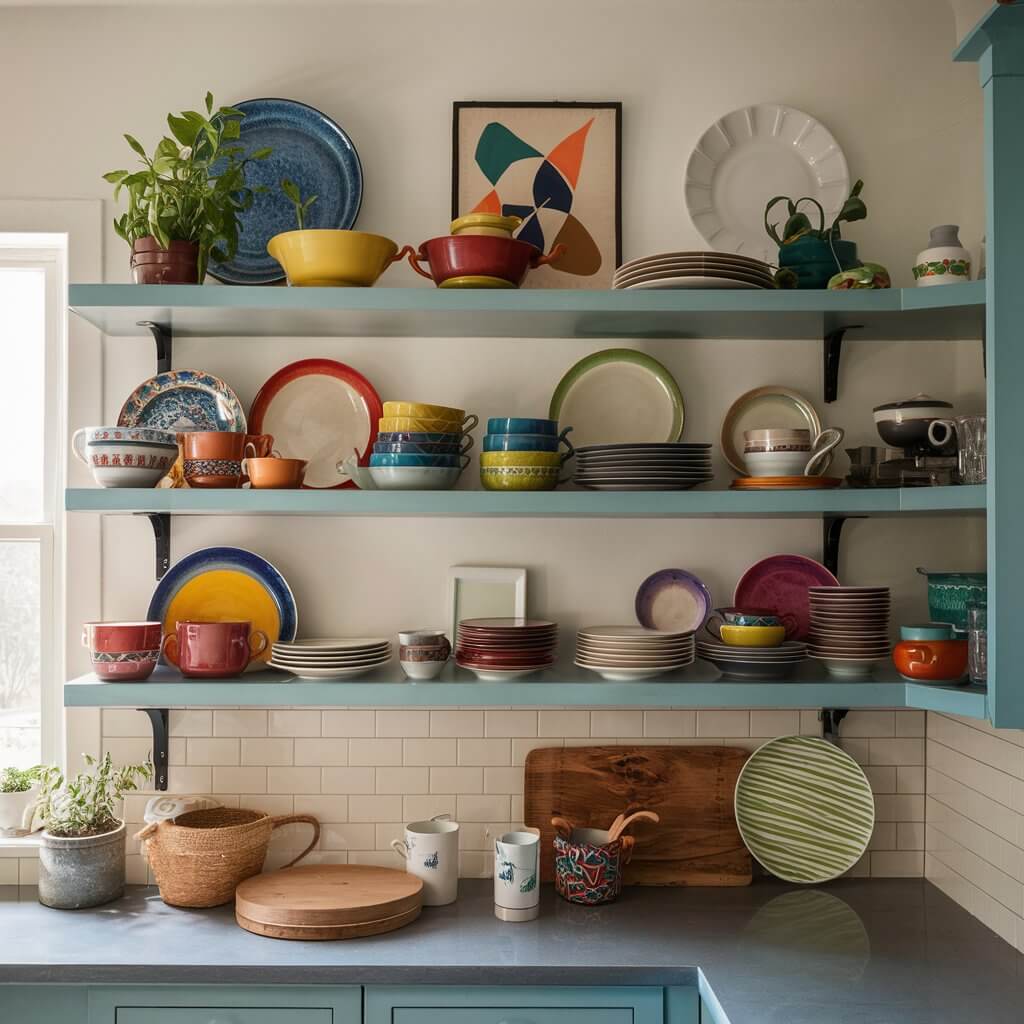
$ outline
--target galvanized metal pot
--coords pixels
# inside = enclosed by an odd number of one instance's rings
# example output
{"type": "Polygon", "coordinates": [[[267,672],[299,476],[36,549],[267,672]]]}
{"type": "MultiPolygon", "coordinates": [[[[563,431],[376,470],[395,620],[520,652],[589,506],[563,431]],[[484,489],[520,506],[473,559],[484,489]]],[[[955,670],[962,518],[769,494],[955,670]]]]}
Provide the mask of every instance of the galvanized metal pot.
{"type": "Polygon", "coordinates": [[[118,829],[101,835],[82,837],[58,837],[43,831],[39,857],[38,900],[44,905],[58,909],[79,909],[101,905],[119,898],[124,893],[125,879],[125,840],[126,828],[123,822],[118,829]]]}

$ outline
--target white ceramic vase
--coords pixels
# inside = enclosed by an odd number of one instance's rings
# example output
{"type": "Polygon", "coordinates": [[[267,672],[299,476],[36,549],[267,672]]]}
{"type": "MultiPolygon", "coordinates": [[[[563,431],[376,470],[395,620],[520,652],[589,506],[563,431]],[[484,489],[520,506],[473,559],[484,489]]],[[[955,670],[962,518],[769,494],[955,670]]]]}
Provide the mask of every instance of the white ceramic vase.
{"type": "Polygon", "coordinates": [[[33,785],[29,790],[20,792],[0,793],[0,836],[16,837],[29,834],[33,829],[33,821],[38,800],[38,785],[33,785]]]}
{"type": "Polygon", "coordinates": [[[539,910],[539,835],[532,832],[510,832],[502,835],[495,843],[494,892],[495,914],[500,920],[514,922],[528,921],[537,917],[539,910]]]}
{"type": "Polygon", "coordinates": [[[415,822],[406,826],[404,839],[394,839],[390,846],[406,861],[406,871],[421,879],[423,883],[422,901],[424,906],[440,906],[450,904],[458,898],[458,843],[459,825],[445,816],[438,816],[430,820],[415,822]]]}
{"type": "Polygon", "coordinates": [[[957,225],[939,225],[931,229],[929,243],[929,247],[918,254],[913,269],[916,286],[926,286],[965,283],[970,281],[971,256],[968,250],[960,244],[957,225]]]}

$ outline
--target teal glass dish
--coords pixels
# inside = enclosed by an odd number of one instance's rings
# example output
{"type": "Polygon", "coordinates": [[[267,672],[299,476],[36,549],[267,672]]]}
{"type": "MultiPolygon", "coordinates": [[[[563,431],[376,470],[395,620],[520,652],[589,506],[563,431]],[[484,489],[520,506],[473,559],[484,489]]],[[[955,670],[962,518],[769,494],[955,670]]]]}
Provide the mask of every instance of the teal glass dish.
{"type": "Polygon", "coordinates": [[[952,623],[938,622],[929,622],[927,623],[900,625],[900,637],[902,641],[937,641],[954,639],[954,627],[952,623]]]}

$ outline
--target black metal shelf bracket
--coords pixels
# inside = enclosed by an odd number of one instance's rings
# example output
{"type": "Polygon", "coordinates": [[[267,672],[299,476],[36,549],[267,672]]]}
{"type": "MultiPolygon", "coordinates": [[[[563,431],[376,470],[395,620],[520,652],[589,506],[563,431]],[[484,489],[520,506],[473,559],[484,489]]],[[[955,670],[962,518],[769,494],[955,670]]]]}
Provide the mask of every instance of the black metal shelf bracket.
{"type": "Polygon", "coordinates": [[[840,548],[841,533],[847,517],[841,516],[824,516],[822,526],[822,563],[834,576],[838,577],[838,568],[840,548]]]}
{"type": "Polygon", "coordinates": [[[167,513],[146,513],[153,530],[155,546],[155,573],[157,581],[161,580],[168,570],[170,565],[171,515],[167,513]]]}
{"type": "Polygon", "coordinates": [[[154,768],[154,788],[158,791],[166,791],[168,787],[169,755],[169,710],[165,708],[140,708],[150,719],[153,734],[152,761],[154,768]]]}
{"type": "Polygon", "coordinates": [[[823,738],[834,744],[838,744],[840,723],[848,714],[848,709],[840,709],[824,708],[819,710],[819,719],[822,723],[823,738]]]}
{"type": "Polygon", "coordinates": [[[824,399],[826,403],[831,403],[837,400],[839,375],[842,345],[846,330],[860,329],[864,325],[848,325],[828,332],[824,335],[824,399]]]}
{"type": "Polygon", "coordinates": [[[156,345],[157,367],[157,374],[170,371],[172,367],[173,349],[173,333],[170,327],[151,321],[139,321],[136,325],[148,328],[151,332],[156,345]]]}

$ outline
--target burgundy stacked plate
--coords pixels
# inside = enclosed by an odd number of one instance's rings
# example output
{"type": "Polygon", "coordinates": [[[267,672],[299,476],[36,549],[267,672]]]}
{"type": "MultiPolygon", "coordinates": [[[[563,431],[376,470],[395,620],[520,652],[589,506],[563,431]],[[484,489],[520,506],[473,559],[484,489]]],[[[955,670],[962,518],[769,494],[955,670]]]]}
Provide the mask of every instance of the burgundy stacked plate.
{"type": "Polygon", "coordinates": [[[891,651],[889,632],[890,594],[888,587],[808,587],[810,614],[810,630],[808,638],[808,657],[824,662],[830,674],[838,678],[863,678],[870,676],[877,664],[889,658],[891,651]]]}
{"type": "Polygon", "coordinates": [[[539,671],[555,663],[557,653],[558,637],[557,624],[548,621],[519,618],[479,618],[459,621],[457,632],[456,661],[458,665],[475,673],[480,680],[497,681],[520,677],[539,671]]]}

